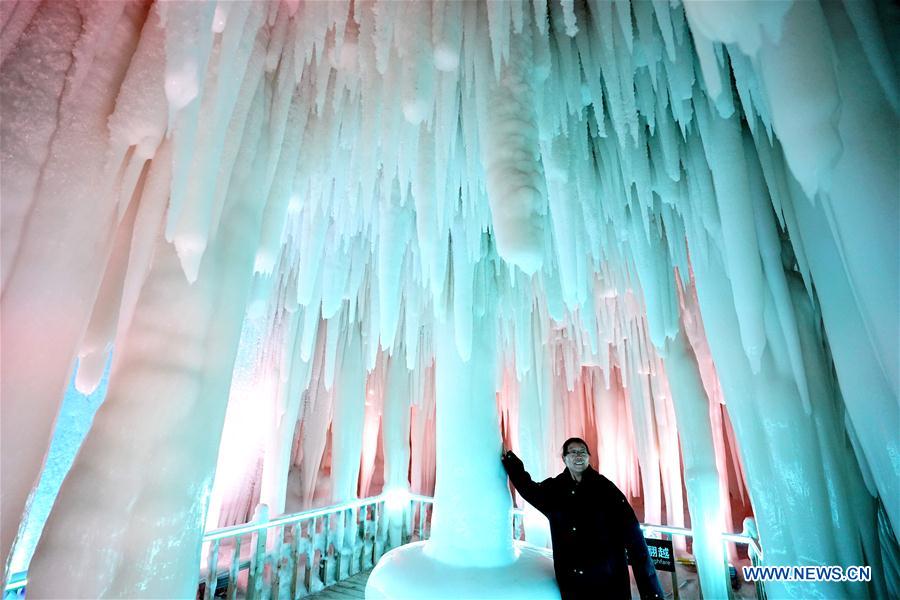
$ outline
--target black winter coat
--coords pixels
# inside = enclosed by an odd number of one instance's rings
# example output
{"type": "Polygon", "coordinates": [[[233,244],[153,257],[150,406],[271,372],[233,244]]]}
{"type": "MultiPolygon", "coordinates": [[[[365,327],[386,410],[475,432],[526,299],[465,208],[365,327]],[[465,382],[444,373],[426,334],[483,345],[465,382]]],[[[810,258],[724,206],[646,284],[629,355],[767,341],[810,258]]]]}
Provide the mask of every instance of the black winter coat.
{"type": "Polygon", "coordinates": [[[576,482],[567,469],[555,477],[536,483],[525,470],[522,462],[512,451],[503,456],[503,464],[514,486],[521,496],[549,519],[556,578],[563,600],[630,599],[631,595],[627,563],[631,562],[641,598],[663,598],[663,594],[641,530],[633,510],[622,493],[613,483],[590,467],[583,473],[581,482],[576,482]]]}

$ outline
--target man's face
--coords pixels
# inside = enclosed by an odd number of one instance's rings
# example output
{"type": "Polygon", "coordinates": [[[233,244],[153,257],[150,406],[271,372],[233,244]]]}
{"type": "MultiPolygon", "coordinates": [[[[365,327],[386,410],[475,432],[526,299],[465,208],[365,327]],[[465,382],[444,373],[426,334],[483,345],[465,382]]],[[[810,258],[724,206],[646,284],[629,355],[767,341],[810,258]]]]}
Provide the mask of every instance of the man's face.
{"type": "Polygon", "coordinates": [[[587,449],[584,444],[577,442],[571,442],[567,447],[567,451],[564,457],[564,462],[567,468],[573,473],[579,474],[584,472],[589,465],[589,454],[587,449]]]}

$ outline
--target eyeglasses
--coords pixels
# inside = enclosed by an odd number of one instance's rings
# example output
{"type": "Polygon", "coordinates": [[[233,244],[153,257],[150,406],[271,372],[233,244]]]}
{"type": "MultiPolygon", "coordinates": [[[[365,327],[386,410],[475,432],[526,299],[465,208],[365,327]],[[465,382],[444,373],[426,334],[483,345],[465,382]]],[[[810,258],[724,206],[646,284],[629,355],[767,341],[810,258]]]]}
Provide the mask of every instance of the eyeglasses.
{"type": "Polygon", "coordinates": [[[588,451],[586,450],[575,450],[567,452],[567,455],[578,456],[585,456],[589,455],[588,451]]]}

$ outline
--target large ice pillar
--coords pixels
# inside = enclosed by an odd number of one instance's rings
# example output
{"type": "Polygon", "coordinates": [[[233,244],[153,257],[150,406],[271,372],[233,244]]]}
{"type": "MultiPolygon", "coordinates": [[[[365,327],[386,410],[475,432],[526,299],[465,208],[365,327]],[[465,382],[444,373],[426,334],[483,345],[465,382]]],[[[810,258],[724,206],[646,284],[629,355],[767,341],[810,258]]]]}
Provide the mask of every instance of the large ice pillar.
{"type": "Polygon", "coordinates": [[[438,461],[435,488],[435,507],[426,554],[443,563],[489,567],[506,565],[514,561],[512,538],[511,504],[506,478],[498,458],[501,448],[495,395],[496,385],[495,359],[496,355],[495,330],[490,316],[485,315],[473,330],[472,351],[470,361],[462,360],[456,347],[454,329],[446,323],[439,325],[435,338],[436,440],[438,461]]]}
{"type": "MultiPolygon", "coordinates": [[[[111,192],[112,183],[103,179],[107,153],[107,120],[113,111],[115,96],[109,90],[118,90],[134,52],[145,9],[137,5],[110,7],[110,14],[101,5],[85,19],[74,3],[53,2],[31,7],[32,27],[26,14],[20,39],[5,28],[0,89],[2,168],[2,303],[0,307],[2,338],[2,425],[0,561],[5,563],[30,492],[36,484],[79,343],[87,326],[116,230],[116,194],[111,192]],[[105,42],[92,56],[73,52],[83,27],[94,27],[107,18],[105,42]]],[[[28,5],[6,5],[3,9],[28,13],[28,5]]]]}
{"type": "MultiPolygon", "coordinates": [[[[506,477],[499,459],[501,444],[497,405],[496,328],[493,286],[485,285],[479,291],[479,307],[458,304],[452,309],[474,311],[477,325],[471,329],[470,358],[463,360],[458,346],[453,314],[436,320],[434,345],[435,363],[437,461],[434,501],[430,538],[426,542],[407,545],[385,555],[368,580],[365,596],[371,600],[385,598],[483,598],[489,589],[491,597],[530,598],[558,598],[550,559],[534,549],[515,545],[512,538],[512,506],[506,477]]],[[[473,285],[464,278],[456,278],[453,285],[473,285]]],[[[487,268],[482,264],[475,267],[477,272],[487,268]]]]}
{"type": "Polygon", "coordinates": [[[29,597],[191,597],[195,594],[204,520],[212,484],[230,382],[259,233],[259,204],[243,189],[233,195],[217,237],[204,254],[198,281],[189,285],[174,247],[159,238],[153,265],[142,289],[130,328],[118,346],[107,398],[95,417],[94,424],[62,488],[32,562],[29,575],[29,597]]]}

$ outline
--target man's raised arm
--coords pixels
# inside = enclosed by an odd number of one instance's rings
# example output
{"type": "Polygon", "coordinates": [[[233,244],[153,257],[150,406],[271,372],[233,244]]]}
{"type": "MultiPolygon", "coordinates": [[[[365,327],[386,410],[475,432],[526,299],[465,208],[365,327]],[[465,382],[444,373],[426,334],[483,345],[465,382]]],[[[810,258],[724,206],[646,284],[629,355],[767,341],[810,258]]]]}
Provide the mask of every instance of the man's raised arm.
{"type": "Polygon", "coordinates": [[[524,468],[522,461],[511,451],[505,451],[501,457],[502,464],[514,486],[517,491],[524,499],[541,512],[546,514],[549,501],[549,491],[543,483],[537,483],[533,481],[531,477],[524,468]]]}

